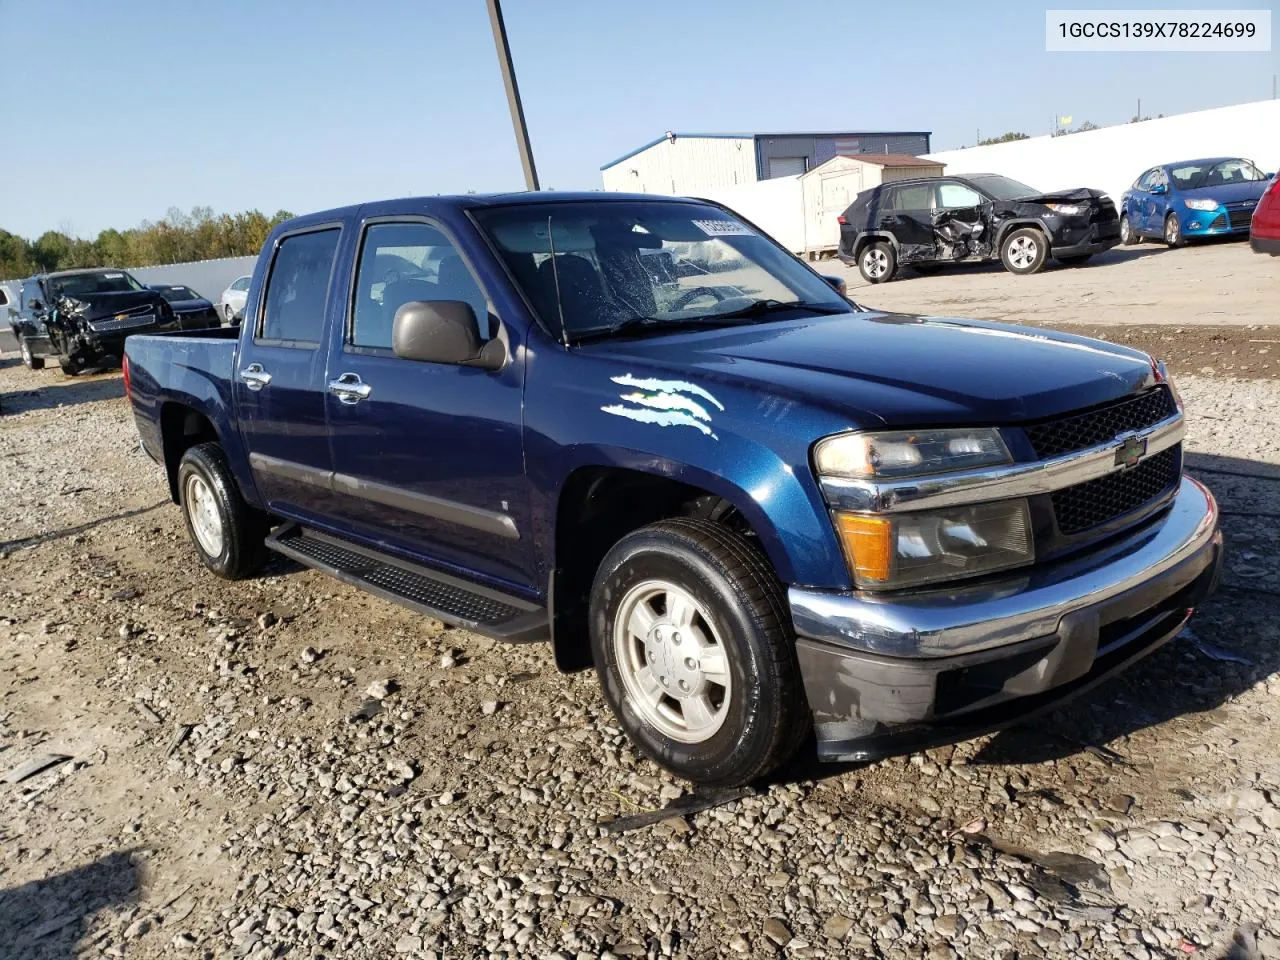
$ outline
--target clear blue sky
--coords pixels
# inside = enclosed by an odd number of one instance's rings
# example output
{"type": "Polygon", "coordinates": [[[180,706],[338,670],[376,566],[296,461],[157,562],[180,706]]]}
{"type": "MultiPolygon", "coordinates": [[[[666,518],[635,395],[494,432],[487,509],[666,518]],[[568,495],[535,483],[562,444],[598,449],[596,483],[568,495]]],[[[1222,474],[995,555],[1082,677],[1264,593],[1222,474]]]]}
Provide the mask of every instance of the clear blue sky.
{"type": "MultiPolygon", "coordinates": [[[[0,0],[0,227],[30,237],[56,227],[84,236],[161,217],[169,207],[303,212],[368,199],[418,194],[521,189],[523,182],[483,0],[208,0],[200,5],[164,0],[0,0]]],[[[1056,112],[1101,124],[1128,121],[1140,96],[1144,112],[1169,114],[1269,97],[1280,54],[1049,54],[1044,51],[1044,7],[1098,7],[1087,3],[830,2],[803,4],[767,0],[506,0],[504,10],[542,184],[558,189],[598,188],[600,165],[666,131],[931,130],[936,150],[1014,129],[1042,135],[1056,112]]],[[[1277,32],[1276,0],[1238,0],[1220,7],[1271,7],[1277,32]]],[[[1157,6],[1212,7],[1213,2],[1165,0],[1157,6]]]]}

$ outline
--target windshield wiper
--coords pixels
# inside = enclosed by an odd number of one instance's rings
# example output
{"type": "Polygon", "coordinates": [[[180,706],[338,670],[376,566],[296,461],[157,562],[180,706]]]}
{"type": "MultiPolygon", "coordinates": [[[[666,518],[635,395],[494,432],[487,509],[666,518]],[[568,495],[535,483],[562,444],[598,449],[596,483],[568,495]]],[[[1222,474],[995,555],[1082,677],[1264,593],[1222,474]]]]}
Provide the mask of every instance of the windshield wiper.
{"type": "Polygon", "coordinates": [[[853,311],[842,306],[809,302],[801,300],[787,301],[780,301],[776,299],[760,299],[739,309],[707,315],[707,319],[737,319],[761,317],[776,312],[800,309],[824,315],[834,315],[853,311]]]}
{"type": "Polygon", "coordinates": [[[693,327],[711,327],[725,325],[735,325],[740,322],[752,320],[778,311],[802,309],[826,315],[831,315],[853,311],[836,305],[811,303],[804,301],[779,301],[774,298],[756,301],[739,309],[684,318],[668,318],[637,316],[606,327],[587,330],[572,337],[575,343],[627,334],[646,332],[660,333],[693,327]]]}
{"type": "Polygon", "coordinates": [[[647,332],[661,333],[689,327],[705,327],[721,325],[722,318],[731,323],[736,317],[729,313],[684,318],[670,319],[643,316],[633,317],[607,327],[594,328],[572,335],[572,340],[578,343],[620,335],[647,332]]]}

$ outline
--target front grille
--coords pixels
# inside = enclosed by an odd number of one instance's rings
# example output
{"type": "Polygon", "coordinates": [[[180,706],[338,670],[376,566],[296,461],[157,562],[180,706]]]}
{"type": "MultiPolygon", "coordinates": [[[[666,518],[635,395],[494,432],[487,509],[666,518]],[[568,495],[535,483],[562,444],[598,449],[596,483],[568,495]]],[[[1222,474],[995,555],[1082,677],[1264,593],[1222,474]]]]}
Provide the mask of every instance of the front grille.
{"type": "Polygon", "coordinates": [[[1253,207],[1248,209],[1238,210],[1233,209],[1228,211],[1229,222],[1232,229],[1236,229],[1250,227],[1253,213],[1253,207]]]}
{"type": "Polygon", "coordinates": [[[1179,479],[1177,446],[1152,455],[1135,467],[1054,492],[1051,498],[1060,534],[1071,535],[1102,525],[1134,511],[1167,492],[1179,479]]]}
{"type": "Polygon", "coordinates": [[[1093,210],[1092,221],[1098,223],[1118,222],[1118,217],[1117,210],[1113,202],[1108,199],[1103,199],[1098,201],[1093,210]]]}
{"type": "Polygon", "coordinates": [[[1223,214],[1218,214],[1210,223],[1206,229],[1212,230],[1223,229],[1226,225],[1226,220],[1223,214]]]}
{"type": "Polygon", "coordinates": [[[101,320],[90,323],[90,328],[96,332],[109,332],[146,326],[155,323],[156,318],[151,309],[147,307],[147,312],[143,314],[130,316],[120,319],[101,320]]]}
{"type": "Polygon", "coordinates": [[[1048,459],[1109,442],[1123,433],[1149,427],[1176,414],[1176,406],[1171,393],[1166,386],[1160,385],[1142,394],[1123,399],[1091,411],[1026,427],[1025,431],[1039,459],[1048,459]]]}

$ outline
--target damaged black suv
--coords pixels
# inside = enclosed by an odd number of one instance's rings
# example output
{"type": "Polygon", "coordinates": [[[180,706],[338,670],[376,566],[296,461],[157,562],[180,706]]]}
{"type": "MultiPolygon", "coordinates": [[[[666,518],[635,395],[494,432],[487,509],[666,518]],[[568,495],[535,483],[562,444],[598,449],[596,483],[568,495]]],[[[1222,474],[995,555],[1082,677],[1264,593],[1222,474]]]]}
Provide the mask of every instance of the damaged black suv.
{"type": "Polygon", "coordinates": [[[947,263],[988,261],[998,257],[1011,274],[1032,274],[1041,270],[1050,256],[1065,264],[1084,263],[1094,254],[1116,245],[1121,240],[1116,205],[1101,191],[1084,187],[1044,194],[1025,184],[992,173],[893,181],[860,193],[839,220],[841,234],[838,257],[847,264],[856,264],[865,280],[875,284],[891,280],[904,263],[924,273],[947,263]]]}
{"type": "Polygon", "coordinates": [[[45,358],[56,358],[64,373],[71,375],[115,361],[122,356],[125,337],[135,333],[154,333],[180,329],[176,313],[159,291],[148,288],[125,271],[114,269],[85,269],[39,275],[23,280],[21,308],[9,317],[25,365],[36,370],[44,366],[45,358]]]}

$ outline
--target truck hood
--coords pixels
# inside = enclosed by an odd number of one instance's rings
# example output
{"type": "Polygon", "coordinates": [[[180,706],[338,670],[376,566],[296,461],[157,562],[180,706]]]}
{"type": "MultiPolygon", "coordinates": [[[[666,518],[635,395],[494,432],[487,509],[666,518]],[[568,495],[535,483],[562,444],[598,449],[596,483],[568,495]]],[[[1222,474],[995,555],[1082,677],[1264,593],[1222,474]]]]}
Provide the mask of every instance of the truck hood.
{"type": "Polygon", "coordinates": [[[972,320],[867,312],[818,317],[595,343],[578,349],[640,372],[660,370],[683,380],[732,384],[767,398],[786,398],[833,411],[850,418],[854,427],[1013,423],[1051,417],[1116,399],[1151,384],[1154,374],[1151,359],[1139,351],[1061,332],[972,320]]]}
{"type": "Polygon", "coordinates": [[[120,313],[131,312],[142,305],[156,305],[165,301],[156,291],[144,290],[86,294],[78,295],[70,299],[86,306],[76,314],[88,322],[111,319],[120,313]]]}

